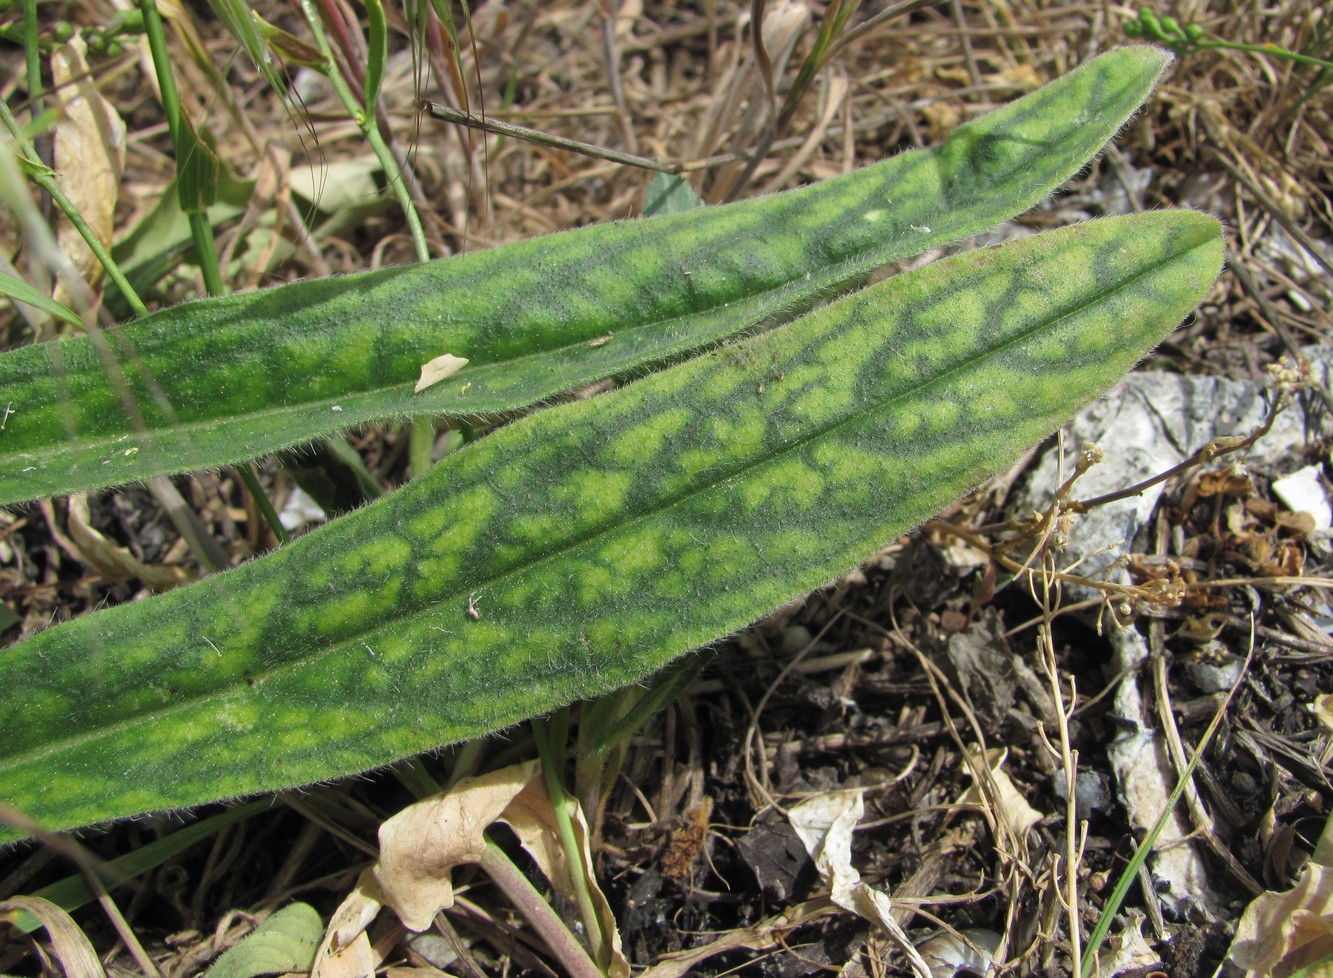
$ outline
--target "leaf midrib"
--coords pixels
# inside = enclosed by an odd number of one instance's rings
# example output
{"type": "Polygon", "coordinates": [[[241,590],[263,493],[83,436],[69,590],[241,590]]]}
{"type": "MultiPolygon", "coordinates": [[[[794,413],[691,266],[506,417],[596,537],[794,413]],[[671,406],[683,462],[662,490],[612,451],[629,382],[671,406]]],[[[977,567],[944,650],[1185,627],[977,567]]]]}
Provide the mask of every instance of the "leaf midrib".
{"type": "MultiPolygon", "coordinates": [[[[693,356],[771,319],[773,325],[784,325],[784,292],[790,301],[818,300],[820,296],[877,267],[907,257],[893,252],[882,259],[866,259],[869,248],[824,269],[824,275],[809,280],[797,275],[761,291],[740,294],[679,315],[646,321],[617,331],[616,336],[634,336],[723,311],[732,305],[759,306],[773,299],[779,300],[770,306],[749,313],[737,324],[727,327],[722,335],[656,354],[646,353],[575,382],[575,387],[679,356],[693,356]]],[[[188,421],[168,422],[128,435],[133,438],[154,440],[167,430],[186,437],[205,428],[230,426],[234,420],[249,422],[298,416],[307,411],[333,407],[353,398],[374,398],[381,394],[405,391],[417,382],[414,378],[392,384],[351,388],[335,396],[188,421]]],[[[0,454],[0,466],[7,459],[30,461],[59,453],[99,453],[125,445],[126,431],[100,436],[70,439],[0,454]]],[[[565,344],[479,364],[473,370],[502,371],[586,347],[591,339],[584,337],[565,344]]],[[[509,410],[520,411],[570,387],[562,386],[546,391],[525,402],[455,411],[442,406],[423,406],[421,413],[441,417],[458,417],[509,410]]],[[[348,419],[347,423],[331,426],[330,431],[361,422],[348,419]]],[[[375,419],[400,416],[377,411],[375,419]]],[[[292,447],[285,445],[265,449],[266,453],[292,447]]],[[[402,409],[401,417],[419,413],[402,409]]],[[[199,468],[217,463],[197,462],[199,468]]],[[[241,457],[254,457],[244,451],[241,457]]],[[[179,471],[191,471],[191,465],[179,471]]]]}

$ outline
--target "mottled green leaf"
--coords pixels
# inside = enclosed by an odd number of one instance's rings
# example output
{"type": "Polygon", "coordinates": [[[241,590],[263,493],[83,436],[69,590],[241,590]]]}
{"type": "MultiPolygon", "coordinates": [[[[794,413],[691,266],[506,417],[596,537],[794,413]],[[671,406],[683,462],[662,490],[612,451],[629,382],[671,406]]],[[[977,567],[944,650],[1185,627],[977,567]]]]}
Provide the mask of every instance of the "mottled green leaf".
{"type": "Polygon", "coordinates": [[[326,779],[498,729],[556,706],[629,683],[838,575],[1018,455],[1121,376],[1189,312],[1218,274],[1223,253],[1217,221],[1191,212],[1166,212],[1092,223],[950,258],[837,301],[775,331],[714,351],[605,395],[531,415],[449,456],[409,486],[266,557],[179,590],[53,627],[0,655],[1,799],[56,828],[326,779]]]}
{"type": "Polygon", "coordinates": [[[959,128],[944,144],[800,190],[716,208],[581,229],[416,266],[302,283],[177,306],[110,332],[112,362],[84,338],[28,347],[0,355],[0,395],[19,411],[0,441],[0,504],[240,461],[373,420],[430,414],[464,416],[514,411],[599,378],[642,370],[755,326],[789,318],[888,262],[990,227],[1041,199],[1085,162],[1141,103],[1169,56],[1149,47],[1114,50],[1037,92],[959,128]],[[422,363],[446,353],[469,359],[469,366],[450,380],[413,394],[422,363]]]}

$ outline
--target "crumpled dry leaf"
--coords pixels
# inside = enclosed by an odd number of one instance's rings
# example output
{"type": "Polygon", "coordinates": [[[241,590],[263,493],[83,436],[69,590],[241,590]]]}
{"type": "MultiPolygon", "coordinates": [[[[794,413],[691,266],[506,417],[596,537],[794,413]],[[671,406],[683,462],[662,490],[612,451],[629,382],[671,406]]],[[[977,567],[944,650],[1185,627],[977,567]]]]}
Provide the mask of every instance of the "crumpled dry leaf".
{"type": "Polygon", "coordinates": [[[193,576],[183,567],[146,564],[133,555],[127,548],[114,544],[91,525],[91,515],[85,494],[69,496],[67,524],[70,542],[77,552],[76,556],[93,569],[105,580],[116,581],[137,578],[157,591],[164,591],[189,582],[193,576]]]}
{"type": "Polygon", "coordinates": [[[918,949],[930,968],[934,978],[953,978],[960,970],[970,974],[985,974],[992,966],[995,954],[1002,940],[999,934],[989,930],[973,928],[960,933],[944,932],[927,939],[918,949]]]}
{"type": "MultiPolygon", "coordinates": [[[[990,748],[985,753],[985,763],[990,772],[989,779],[995,788],[992,796],[979,784],[974,782],[959,799],[959,804],[982,806],[997,806],[996,816],[1000,819],[1016,841],[1022,841],[1029,830],[1041,820],[1041,815],[1027,803],[1025,798],[1012,783],[1003,767],[1007,757],[1007,750],[1002,748],[990,748]]],[[[970,749],[975,757],[979,749],[974,744],[970,749]]]]}
{"type": "Polygon", "coordinates": [[[1228,953],[1228,962],[1249,978],[1291,974],[1333,955],[1333,869],[1312,862],[1305,867],[1296,886],[1284,892],[1267,892],[1256,898],[1243,914],[1228,953]]]}
{"type": "Polygon", "coordinates": [[[789,810],[790,821],[814,862],[822,880],[828,883],[834,903],[879,927],[894,941],[907,958],[917,978],[931,978],[931,971],[902,928],[892,918],[892,905],[889,895],[862,882],[851,862],[851,842],[853,830],[864,815],[863,792],[856,790],[816,796],[789,810]]]}
{"type": "MultiPolygon", "coordinates": [[[[61,119],[54,128],[54,163],[64,191],[100,243],[110,250],[114,228],[114,218],[126,153],[126,125],[112,105],[101,94],[87,65],[85,42],[77,33],[70,41],[55,48],[51,54],[52,93],[59,101],[61,119]]],[[[73,225],[62,219],[56,232],[59,248],[90,286],[98,282],[104,270],[73,225]]],[[[53,291],[56,301],[69,305],[70,297],[61,284],[53,291]]]]}
{"type": "Polygon", "coordinates": [[[479,862],[486,848],[485,830],[498,819],[516,797],[537,775],[540,765],[534,760],[475,777],[460,780],[452,789],[409,806],[385,822],[380,829],[380,858],[372,869],[384,896],[383,902],[395,912],[407,928],[416,931],[426,931],[439,911],[454,906],[451,872],[456,865],[479,862]]]}
{"type": "Polygon", "coordinates": [[[365,931],[386,901],[372,869],[368,868],[362,872],[354,889],[344,900],[331,918],[311,969],[311,978],[365,978],[374,972],[380,961],[365,931]]]}
{"type": "MultiPolygon", "coordinates": [[[[567,855],[560,844],[553,810],[536,760],[459,781],[452,789],[409,806],[380,826],[380,860],[366,872],[329,925],[312,978],[362,978],[351,972],[363,966],[370,948],[367,941],[362,952],[357,943],[382,905],[391,908],[407,928],[420,932],[430,927],[437,913],[453,905],[452,871],[458,864],[479,862],[487,847],[486,829],[499,820],[507,823],[559,894],[573,901],[567,855]],[[350,970],[333,970],[335,951],[341,948],[360,956],[350,970]]],[[[630,972],[609,903],[596,883],[586,822],[576,803],[568,797],[561,800],[567,806],[579,845],[580,872],[587,884],[603,930],[611,941],[609,978],[628,978],[630,972]]]]}
{"type": "Polygon", "coordinates": [[[443,354],[422,365],[420,378],[414,388],[414,393],[418,393],[451,376],[463,368],[470,361],[466,358],[458,357],[451,354],[443,354]]]}
{"type": "Polygon", "coordinates": [[[1128,920],[1122,930],[1108,939],[1106,951],[1098,955],[1098,972],[1105,978],[1110,978],[1131,971],[1141,973],[1161,963],[1161,958],[1149,945],[1142,933],[1142,926],[1146,918],[1144,914],[1130,910],[1127,915],[1128,920]]]}

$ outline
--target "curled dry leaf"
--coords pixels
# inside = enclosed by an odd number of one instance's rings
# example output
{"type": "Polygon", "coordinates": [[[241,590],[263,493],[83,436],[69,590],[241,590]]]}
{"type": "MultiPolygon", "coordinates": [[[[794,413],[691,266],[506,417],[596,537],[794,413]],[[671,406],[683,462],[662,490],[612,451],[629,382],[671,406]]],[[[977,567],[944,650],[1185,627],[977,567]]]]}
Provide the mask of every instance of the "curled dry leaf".
{"type": "Polygon", "coordinates": [[[105,972],[89,940],[67,912],[51,901],[36,896],[16,896],[0,902],[0,924],[15,922],[23,913],[32,914],[46,930],[51,940],[51,952],[66,978],[105,978],[105,972]]]}
{"type": "MultiPolygon", "coordinates": [[[[54,161],[64,191],[102,245],[110,249],[114,227],[114,216],[126,151],[126,125],[114,108],[101,94],[85,59],[86,43],[76,34],[70,41],[55,48],[51,55],[52,91],[59,101],[62,117],[54,132],[54,161]]],[[[96,284],[103,270],[78,232],[68,221],[62,221],[56,235],[61,250],[89,285],[96,284]]],[[[58,302],[69,304],[69,295],[58,285],[54,295],[58,302]]]]}
{"type": "Polygon", "coordinates": [[[1313,863],[1307,865],[1295,887],[1283,892],[1267,892],[1256,898],[1242,916],[1228,954],[1228,962],[1248,978],[1276,975],[1292,975],[1333,955],[1333,868],[1313,863]]]}
{"type": "Polygon", "coordinates": [[[832,902],[881,928],[895,943],[907,958],[917,978],[933,978],[930,969],[900,925],[892,917],[892,905],[888,893],[864,884],[851,862],[851,835],[864,814],[863,793],[858,790],[816,796],[790,810],[790,821],[814,862],[822,880],[829,884],[832,902]]]}
{"type": "Polygon", "coordinates": [[[1098,956],[1098,968],[1101,975],[1109,978],[1130,972],[1144,974],[1161,964],[1161,958],[1148,943],[1142,932],[1142,926],[1146,918],[1143,914],[1136,911],[1128,911],[1123,929],[1108,940],[1106,951],[1098,956]]]}
{"type": "Polygon", "coordinates": [[[331,918],[315,957],[311,970],[311,978],[361,978],[372,973],[379,963],[365,930],[387,901],[371,868],[362,872],[354,889],[344,900],[331,918]]]}
{"type": "Polygon", "coordinates": [[[107,581],[117,581],[137,578],[155,590],[164,591],[189,582],[192,577],[184,568],[160,565],[149,565],[140,560],[125,547],[113,543],[91,525],[91,516],[86,495],[77,493],[68,499],[68,522],[69,540],[77,552],[77,556],[107,581]]]}
{"type": "MultiPolygon", "coordinates": [[[[959,799],[959,803],[981,806],[992,806],[996,809],[994,815],[1008,830],[1014,840],[1021,843],[1030,828],[1041,820],[1041,815],[1030,806],[1003,769],[1007,756],[1007,749],[993,748],[986,751],[984,762],[989,772],[987,778],[993,788],[991,792],[975,781],[959,799]]],[[[974,758],[981,757],[978,748],[973,744],[972,751],[974,758]]]]}
{"type": "Polygon", "coordinates": [[[414,393],[418,393],[451,376],[467,365],[469,359],[448,354],[443,354],[422,365],[420,378],[414,388],[414,393]]]}
{"type": "Polygon", "coordinates": [[[994,956],[1002,941],[1001,936],[993,931],[981,929],[971,929],[963,932],[942,932],[926,940],[918,947],[922,957],[930,967],[933,978],[952,978],[960,972],[967,974],[985,974],[993,964],[994,956]]]}
{"type": "Polygon", "coordinates": [[[479,862],[486,848],[485,830],[498,819],[516,797],[539,773],[538,761],[530,761],[473,778],[462,779],[450,790],[413,804],[386,821],[380,828],[380,858],[372,870],[387,904],[410,930],[419,931],[429,928],[439,910],[454,906],[451,872],[456,865],[479,862]]]}
{"type": "MultiPolygon", "coordinates": [[[[335,971],[336,955],[355,952],[361,962],[363,933],[382,905],[391,908],[407,928],[420,932],[430,927],[437,913],[453,905],[452,871],[456,865],[479,862],[487,848],[486,830],[497,821],[506,822],[559,894],[574,902],[566,853],[559,842],[554,813],[535,760],[459,781],[452,789],[413,804],[385,822],[380,829],[380,859],[366,872],[331,922],[316,962],[317,978],[357,978],[340,967],[335,971]]],[[[611,940],[609,978],[629,978],[629,965],[622,952],[611,907],[595,881],[587,825],[577,805],[567,797],[561,800],[566,805],[579,845],[579,872],[587,883],[604,933],[611,940]]]]}

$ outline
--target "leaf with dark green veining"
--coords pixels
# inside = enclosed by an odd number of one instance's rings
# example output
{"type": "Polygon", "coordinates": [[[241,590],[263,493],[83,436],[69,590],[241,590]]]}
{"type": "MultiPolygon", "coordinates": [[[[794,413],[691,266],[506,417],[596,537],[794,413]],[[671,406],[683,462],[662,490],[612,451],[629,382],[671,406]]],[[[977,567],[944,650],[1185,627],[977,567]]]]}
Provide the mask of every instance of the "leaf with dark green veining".
{"type": "Polygon", "coordinates": [[[1022,99],[960,127],[945,143],[803,189],[722,207],[580,229],[425,264],[295,284],[176,306],[99,335],[25,347],[0,355],[0,401],[13,407],[0,440],[0,505],[242,461],[375,420],[427,414],[457,417],[515,411],[604,377],[638,373],[751,328],[790,318],[890,261],[984,230],[1036,203],[1082,166],[1144,100],[1169,57],[1151,47],[1115,50],[1022,99]],[[422,364],[445,354],[467,358],[468,366],[447,381],[414,394],[422,364]]]}
{"type": "Polygon", "coordinates": [[[634,681],[843,572],[1014,458],[1119,379],[1187,314],[1218,275],[1223,250],[1217,221],[1191,212],[1163,212],[1082,225],[947,259],[837,301],[770,333],[721,348],[605,395],[534,414],[462,449],[399,491],[262,559],[173,592],[56,626],[0,654],[1,800],[57,828],[332,778],[503,727],[559,705],[634,681]]]}

